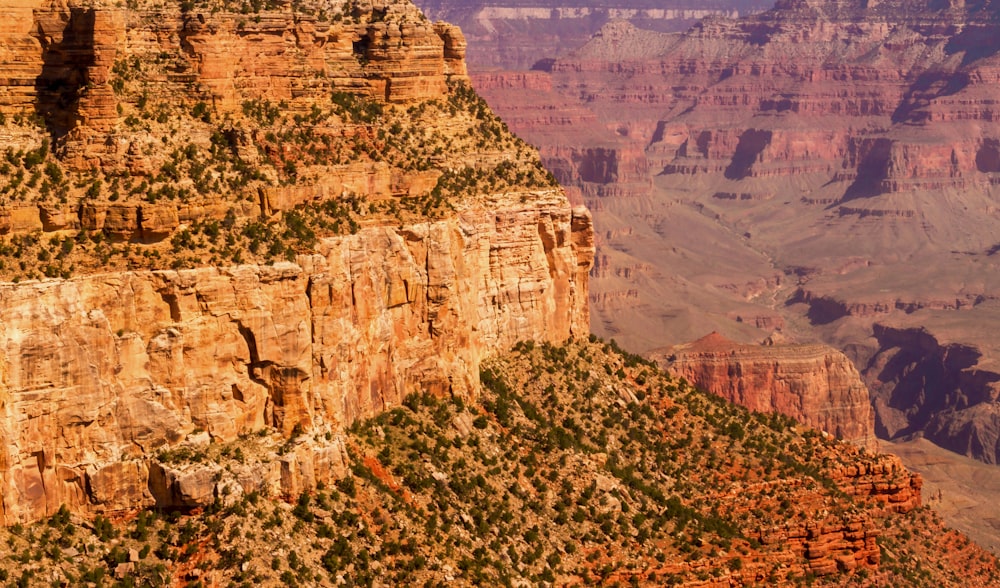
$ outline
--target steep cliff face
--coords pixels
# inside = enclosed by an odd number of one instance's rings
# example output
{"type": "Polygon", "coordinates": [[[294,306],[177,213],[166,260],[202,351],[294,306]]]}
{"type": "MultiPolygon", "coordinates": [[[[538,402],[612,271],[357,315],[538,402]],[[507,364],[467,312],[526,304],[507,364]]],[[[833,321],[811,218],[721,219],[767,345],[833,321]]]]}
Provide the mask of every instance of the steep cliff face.
{"type": "Polygon", "coordinates": [[[1000,375],[995,370],[983,369],[979,364],[983,354],[976,346],[939,340],[925,329],[911,327],[907,328],[876,324],[875,335],[878,341],[878,351],[870,359],[864,373],[872,388],[878,434],[890,439],[923,436],[940,446],[991,464],[997,464],[1000,457],[1000,413],[997,409],[1000,375]]]}
{"type": "Polygon", "coordinates": [[[478,365],[483,355],[523,339],[558,340],[587,333],[586,276],[590,264],[589,219],[585,210],[570,211],[559,193],[537,194],[530,207],[497,201],[489,211],[473,209],[446,221],[361,230],[357,235],[321,241],[318,253],[277,265],[111,274],[33,284],[0,286],[3,420],[2,511],[6,523],[49,515],[63,504],[82,509],[94,503],[111,510],[150,503],[149,457],[203,430],[214,442],[228,442],[270,426],[286,438],[296,430],[335,434],[354,421],[398,405],[406,394],[419,391],[473,397],[478,389],[478,365]]]}
{"type": "Polygon", "coordinates": [[[715,332],[689,344],[676,346],[652,353],[654,357],[667,369],[705,390],[757,412],[780,413],[869,449],[876,450],[874,419],[868,390],[857,370],[847,357],[834,349],[821,345],[741,345],[727,339],[715,332]]]}
{"type": "Polygon", "coordinates": [[[126,82],[140,81],[144,105],[150,98],[172,98],[175,105],[183,99],[204,101],[214,114],[238,113],[244,101],[264,98],[302,108],[329,96],[330,87],[397,103],[410,103],[444,96],[448,79],[465,76],[465,41],[458,29],[448,24],[431,24],[411,3],[385,2],[365,10],[313,2],[293,10],[291,6],[248,14],[226,1],[178,10],[178,5],[155,7],[139,1],[134,9],[127,10],[85,0],[67,3],[28,0],[5,7],[6,23],[0,34],[5,46],[0,61],[7,75],[0,98],[0,113],[36,113],[56,138],[65,138],[68,163],[77,167],[118,166],[137,137],[135,132],[122,132],[123,105],[136,102],[126,82]]]}
{"type": "Polygon", "coordinates": [[[469,398],[478,394],[480,358],[525,339],[556,341],[589,333],[587,286],[594,245],[589,212],[571,206],[531,150],[507,131],[466,83],[463,37],[455,26],[431,23],[409,2],[387,2],[363,7],[318,1],[244,8],[229,1],[165,5],[139,1],[125,8],[85,1],[65,3],[36,1],[4,4],[0,61],[7,76],[0,80],[0,277],[0,413],[0,523],[39,519],[65,505],[75,510],[108,512],[155,504],[165,507],[205,506],[224,492],[268,491],[291,495],[344,472],[343,430],[398,403],[412,391],[469,398]],[[176,459],[235,442],[257,432],[279,453],[225,470],[176,459]]]}
{"type": "MultiPolygon", "coordinates": [[[[415,395],[397,407],[349,429],[342,438],[346,452],[323,465],[349,472],[334,485],[299,494],[294,505],[260,496],[220,492],[214,507],[164,515],[148,510],[131,517],[92,520],[63,510],[47,520],[0,531],[0,551],[8,574],[23,577],[26,585],[79,584],[79,578],[107,577],[144,585],[169,580],[217,585],[252,581],[260,585],[364,583],[537,584],[540,575],[555,585],[599,585],[615,582],[641,586],[781,586],[808,583],[825,586],[905,586],[920,581],[946,587],[996,586],[997,560],[957,532],[947,531],[919,501],[920,478],[907,473],[893,457],[873,454],[777,416],[751,412],[701,392],[640,359],[594,340],[579,339],[559,345],[524,341],[484,362],[483,392],[476,400],[415,395]],[[491,560],[508,556],[516,565],[477,564],[466,555],[471,550],[491,560]],[[496,531],[478,532],[495,520],[496,531]]],[[[149,478],[168,483],[174,499],[203,500],[215,481],[242,475],[266,440],[255,435],[237,442],[205,445],[186,457],[172,451],[166,473],[156,464],[149,478]]],[[[290,482],[299,451],[313,444],[292,442],[267,474],[271,479],[290,482]]]]}

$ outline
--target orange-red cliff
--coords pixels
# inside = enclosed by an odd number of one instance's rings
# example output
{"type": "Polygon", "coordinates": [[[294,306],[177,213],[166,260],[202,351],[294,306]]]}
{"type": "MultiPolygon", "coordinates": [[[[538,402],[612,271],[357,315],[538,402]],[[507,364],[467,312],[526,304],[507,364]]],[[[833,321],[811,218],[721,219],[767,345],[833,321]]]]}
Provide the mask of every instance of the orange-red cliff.
{"type": "Polygon", "coordinates": [[[685,378],[698,387],[755,411],[780,413],[869,449],[877,448],[874,430],[874,416],[868,391],[855,367],[843,354],[827,346],[794,344],[756,345],[737,344],[716,333],[712,333],[694,342],[654,352],[653,356],[669,371],[685,378]]]}

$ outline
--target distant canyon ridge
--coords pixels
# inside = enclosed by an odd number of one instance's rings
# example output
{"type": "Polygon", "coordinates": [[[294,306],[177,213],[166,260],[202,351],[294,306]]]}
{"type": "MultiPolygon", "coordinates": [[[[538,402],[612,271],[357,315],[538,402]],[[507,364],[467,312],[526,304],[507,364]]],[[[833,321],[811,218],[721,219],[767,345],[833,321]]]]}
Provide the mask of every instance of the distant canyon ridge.
{"type": "Polygon", "coordinates": [[[1000,110],[994,92],[1000,73],[998,10],[981,3],[780,1],[773,9],[747,4],[705,4],[704,10],[717,12],[687,28],[690,21],[648,18],[645,5],[621,4],[620,19],[582,3],[541,12],[519,5],[424,2],[431,15],[445,14],[467,32],[473,84],[516,133],[540,148],[545,163],[575,199],[593,210],[598,251],[591,279],[592,329],[635,350],[648,352],[700,338],[713,330],[734,341],[757,343],[777,330],[790,341],[828,343],[851,358],[871,391],[876,434],[885,440],[923,436],[946,448],[992,464],[1000,459],[1000,348],[990,327],[1000,320],[997,262],[999,223],[997,184],[1000,180],[1000,110]],[[602,27],[574,50],[568,47],[587,27],[602,27]]]}
{"type": "Polygon", "coordinates": [[[468,42],[467,61],[472,70],[502,69],[509,70],[530,69],[541,61],[550,60],[577,49],[609,21],[626,20],[644,29],[666,32],[682,31],[706,16],[717,14],[733,17],[763,11],[771,5],[760,0],[680,0],[663,3],[650,0],[596,2],[589,0],[566,0],[555,2],[537,2],[514,0],[423,0],[418,3],[429,18],[459,25],[468,42]]]}

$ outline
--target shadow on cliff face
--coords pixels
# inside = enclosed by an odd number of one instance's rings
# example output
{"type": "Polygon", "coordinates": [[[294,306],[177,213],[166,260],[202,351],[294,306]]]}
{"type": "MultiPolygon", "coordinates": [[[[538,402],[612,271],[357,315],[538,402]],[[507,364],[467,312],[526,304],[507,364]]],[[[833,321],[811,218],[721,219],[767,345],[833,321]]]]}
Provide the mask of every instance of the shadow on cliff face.
{"type": "Polygon", "coordinates": [[[996,463],[998,458],[997,436],[996,431],[1000,425],[987,409],[993,401],[994,389],[1000,381],[1000,374],[974,369],[982,354],[973,347],[958,344],[942,345],[932,335],[921,329],[898,329],[876,324],[873,332],[880,349],[871,359],[863,373],[872,393],[876,412],[876,433],[880,438],[897,439],[920,434],[943,447],[988,463],[996,463]]]}
{"type": "Polygon", "coordinates": [[[981,404],[965,410],[935,415],[925,428],[924,435],[927,439],[944,448],[962,455],[972,456],[986,463],[996,465],[1000,459],[1000,415],[995,414],[991,407],[981,404]]]}
{"type": "MultiPolygon", "coordinates": [[[[880,138],[872,142],[858,164],[855,181],[847,188],[840,202],[877,196],[881,193],[881,183],[887,177],[891,154],[892,140],[884,138],[880,138]]],[[[836,202],[833,206],[840,204],[836,202]]]]}
{"type": "Polygon", "coordinates": [[[619,156],[617,150],[598,147],[581,149],[575,158],[580,180],[586,182],[604,184],[612,184],[618,180],[619,156]]]}
{"type": "Polygon", "coordinates": [[[957,94],[970,85],[971,81],[969,74],[964,72],[946,71],[929,71],[918,76],[916,80],[907,90],[898,106],[891,116],[892,122],[898,124],[907,123],[920,124],[928,121],[929,114],[921,110],[928,105],[931,100],[957,94]]]}
{"type": "MultiPolygon", "coordinates": [[[[983,173],[993,173],[1000,172],[1000,143],[997,139],[987,138],[983,142],[976,154],[976,164],[977,170],[983,173]]],[[[996,252],[990,252],[991,255],[996,252]]]]}
{"type": "Polygon", "coordinates": [[[43,68],[35,83],[37,95],[36,114],[43,120],[47,130],[54,140],[62,139],[78,123],[80,98],[88,82],[86,72],[95,62],[94,37],[96,13],[93,9],[72,8],[67,15],[52,15],[54,24],[64,19],[64,29],[60,31],[46,31],[40,25],[37,33],[42,49],[43,68]],[[56,41],[56,35],[61,35],[60,39],[56,41]]]}
{"type": "Polygon", "coordinates": [[[963,51],[962,65],[965,66],[975,61],[992,56],[1000,52],[1000,37],[997,33],[996,19],[1000,17],[993,8],[993,16],[994,22],[986,23],[968,23],[961,31],[950,38],[945,47],[945,51],[949,56],[963,51]]]}
{"type": "Polygon", "coordinates": [[[536,61],[530,68],[531,71],[540,71],[547,72],[551,73],[554,65],[556,61],[554,58],[543,58],[536,61]]]}
{"type": "MultiPolygon", "coordinates": [[[[891,118],[894,123],[922,124],[928,121],[929,114],[922,111],[933,99],[956,95],[970,85],[972,81],[969,72],[947,69],[927,71],[919,75],[907,91],[891,118]]],[[[974,17],[970,17],[959,32],[949,37],[944,49],[947,55],[961,54],[961,67],[966,67],[977,61],[991,57],[1000,52],[1000,38],[996,21],[998,14],[981,15],[982,7],[971,7],[968,11],[971,15],[981,14],[974,17]],[[984,22],[974,22],[973,18],[983,18],[984,22]]]]}
{"type": "Polygon", "coordinates": [[[784,303],[788,306],[799,303],[807,304],[809,308],[806,314],[811,324],[815,326],[829,324],[842,318],[846,317],[849,313],[844,303],[833,299],[822,297],[814,297],[808,294],[804,290],[799,289],[784,303]]]}
{"type": "Polygon", "coordinates": [[[761,154],[770,143],[772,138],[772,132],[768,130],[748,129],[741,135],[732,159],[724,174],[726,178],[735,180],[747,178],[751,173],[752,167],[759,159],[761,154]]]}

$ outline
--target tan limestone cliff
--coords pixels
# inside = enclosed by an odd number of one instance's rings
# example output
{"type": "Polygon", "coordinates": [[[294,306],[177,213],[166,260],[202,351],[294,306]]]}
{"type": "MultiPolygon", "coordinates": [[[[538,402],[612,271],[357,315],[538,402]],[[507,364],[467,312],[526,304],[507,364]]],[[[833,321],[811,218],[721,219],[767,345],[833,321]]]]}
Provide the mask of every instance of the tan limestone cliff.
{"type": "MultiPolygon", "coordinates": [[[[0,398],[3,451],[0,457],[2,520],[7,523],[40,518],[66,504],[75,509],[113,510],[151,504],[156,487],[185,487],[180,475],[149,464],[149,456],[203,430],[213,442],[226,442],[270,426],[286,437],[300,430],[335,434],[354,421],[399,404],[406,393],[418,391],[469,396],[478,391],[478,363],[484,354],[525,339],[557,341],[588,333],[586,278],[592,256],[592,231],[586,210],[571,210],[559,191],[535,194],[530,203],[494,200],[490,209],[471,208],[450,219],[395,228],[369,228],[355,235],[322,240],[316,254],[299,256],[297,263],[151,272],[131,272],[0,286],[0,398]]],[[[186,482],[208,495],[159,498],[188,506],[212,501],[211,477],[186,482]]]]}
{"type": "Polygon", "coordinates": [[[287,6],[244,15],[236,4],[213,2],[185,10],[181,3],[163,6],[147,2],[136,2],[128,8],[94,0],[20,0],[0,6],[0,114],[39,117],[65,154],[65,163],[79,169],[119,169],[136,148],[136,122],[123,124],[138,96],[131,95],[126,85],[141,79],[142,100],[164,100],[178,106],[202,100],[215,115],[238,114],[246,101],[267,99],[302,112],[317,103],[325,104],[331,89],[359,94],[389,103],[411,103],[443,96],[447,82],[465,78],[465,39],[456,26],[430,22],[409,2],[381,2],[362,9],[313,2],[297,9],[287,6]]]}
{"type": "Polygon", "coordinates": [[[150,505],[189,508],[248,492],[295,494],[345,472],[344,428],[398,404],[413,391],[470,398],[479,393],[479,359],[523,339],[558,341],[589,332],[588,279],[594,248],[591,218],[585,209],[574,210],[528,146],[515,139],[466,84],[464,37],[455,26],[431,22],[407,0],[341,4],[317,0],[250,7],[226,0],[185,3],[25,0],[0,6],[0,278],[0,335],[0,524],[39,519],[64,505],[78,512],[112,512],[150,505]],[[261,434],[271,454],[250,456],[226,471],[203,463],[203,452],[231,451],[251,434],[261,434]]]}

